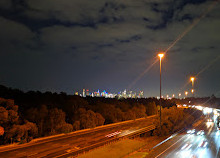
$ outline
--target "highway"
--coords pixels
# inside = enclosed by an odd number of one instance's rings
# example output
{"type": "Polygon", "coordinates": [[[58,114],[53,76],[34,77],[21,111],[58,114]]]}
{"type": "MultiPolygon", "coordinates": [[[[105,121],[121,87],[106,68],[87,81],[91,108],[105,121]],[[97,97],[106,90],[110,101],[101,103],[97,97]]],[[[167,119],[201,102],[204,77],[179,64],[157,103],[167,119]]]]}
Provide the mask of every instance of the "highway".
{"type": "Polygon", "coordinates": [[[48,157],[46,158],[66,157],[71,154],[78,151],[88,147],[93,146],[101,142],[105,143],[106,142],[112,139],[115,139],[115,137],[107,137],[107,135],[112,133],[119,132],[121,136],[125,136],[127,134],[132,134],[130,133],[146,127],[152,125],[155,116],[151,116],[144,119],[133,120],[115,124],[98,127],[93,129],[85,130],[74,132],[70,134],[65,134],[37,141],[33,141],[29,143],[12,147],[4,148],[0,148],[0,158],[12,158],[17,157],[15,158],[30,157],[48,157]]]}
{"type": "Polygon", "coordinates": [[[195,128],[195,133],[190,133],[184,132],[177,135],[163,144],[155,148],[150,152],[146,158],[153,158],[151,157],[160,158],[220,158],[220,132],[217,128],[215,123],[213,122],[207,122],[207,121],[206,117],[203,122],[195,128]],[[197,132],[203,130],[204,130],[204,135],[197,135],[197,132]]]}

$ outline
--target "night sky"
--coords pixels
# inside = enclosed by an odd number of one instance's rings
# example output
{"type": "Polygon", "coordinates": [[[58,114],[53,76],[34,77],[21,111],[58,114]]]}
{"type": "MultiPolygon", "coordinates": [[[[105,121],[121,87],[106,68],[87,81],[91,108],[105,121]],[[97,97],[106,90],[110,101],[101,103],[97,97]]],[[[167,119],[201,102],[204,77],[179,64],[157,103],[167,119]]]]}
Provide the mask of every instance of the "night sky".
{"type": "MultiPolygon", "coordinates": [[[[111,92],[118,92],[126,89],[136,91],[144,90],[146,97],[159,96],[159,62],[155,63],[142,77],[138,77],[158,59],[157,54],[158,51],[165,51],[173,42],[181,34],[192,24],[194,20],[198,19],[202,14],[213,2],[209,0],[0,0],[0,84],[25,91],[32,90],[59,92],[63,91],[71,95],[76,91],[80,91],[84,88],[94,91],[99,89],[111,92]]],[[[214,7],[209,11],[207,15],[167,52],[162,62],[162,95],[183,93],[185,90],[189,90],[191,86],[188,82],[191,75],[196,76],[195,85],[195,96],[210,96],[213,94],[220,97],[220,4],[216,3],[214,7]]]]}

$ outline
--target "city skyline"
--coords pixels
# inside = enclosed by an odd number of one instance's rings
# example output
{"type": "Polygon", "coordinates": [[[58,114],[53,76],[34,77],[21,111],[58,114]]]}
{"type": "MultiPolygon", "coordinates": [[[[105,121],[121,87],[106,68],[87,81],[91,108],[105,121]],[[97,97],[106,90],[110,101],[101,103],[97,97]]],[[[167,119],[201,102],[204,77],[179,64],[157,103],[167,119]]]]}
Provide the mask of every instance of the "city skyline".
{"type": "Polygon", "coordinates": [[[122,91],[118,92],[109,92],[105,90],[102,90],[104,91],[98,89],[97,91],[91,91],[88,89],[82,89],[82,91],[77,91],[73,94],[76,95],[78,95],[82,97],[97,97],[114,98],[126,98],[124,99],[129,98],[142,98],[146,97],[144,95],[144,91],[142,91],[136,92],[131,90],[127,91],[126,89],[122,91]]]}

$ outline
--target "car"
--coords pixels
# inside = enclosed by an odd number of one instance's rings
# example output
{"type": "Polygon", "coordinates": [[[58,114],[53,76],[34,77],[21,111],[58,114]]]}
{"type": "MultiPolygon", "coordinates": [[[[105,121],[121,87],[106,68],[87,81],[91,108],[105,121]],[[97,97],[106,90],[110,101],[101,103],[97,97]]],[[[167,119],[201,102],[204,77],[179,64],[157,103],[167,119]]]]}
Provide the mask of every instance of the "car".
{"type": "Polygon", "coordinates": [[[187,143],[180,149],[183,150],[189,150],[192,146],[192,144],[188,143],[187,143]]]}
{"type": "Polygon", "coordinates": [[[187,133],[188,134],[194,134],[195,133],[195,129],[190,129],[192,130],[188,130],[187,133]]]}
{"type": "Polygon", "coordinates": [[[206,148],[206,147],[208,144],[209,143],[205,140],[203,140],[199,143],[198,147],[205,148],[206,148]]]}
{"type": "Polygon", "coordinates": [[[214,121],[210,118],[206,120],[208,121],[206,122],[212,122],[214,121]]]}
{"type": "Polygon", "coordinates": [[[204,130],[199,130],[197,133],[197,135],[204,135],[205,134],[204,130]]]}

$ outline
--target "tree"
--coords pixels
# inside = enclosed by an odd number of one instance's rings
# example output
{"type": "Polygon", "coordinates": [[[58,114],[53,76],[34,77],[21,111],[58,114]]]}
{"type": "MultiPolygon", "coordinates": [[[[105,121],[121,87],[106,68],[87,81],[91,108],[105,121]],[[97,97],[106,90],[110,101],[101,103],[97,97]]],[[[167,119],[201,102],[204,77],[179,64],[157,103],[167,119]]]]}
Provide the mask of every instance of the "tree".
{"type": "Polygon", "coordinates": [[[135,114],[132,110],[128,110],[130,111],[125,112],[124,116],[124,120],[132,120],[136,119],[136,115],[135,114]]]}
{"type": "Polygon", "coordinates": [[[101,114],[100,113],[96,113],[96,126],[99,126],[104,125],[105,120],[101,114]]]}
{"type": "Polygon", "coordinates": [[[62,123],[64,124],[58,124],[60,125],[56,126],[56,131],[59,133],[68,133],[73,131],[73,126],[72,125],[67,123],[62,123]]]}
{"type": "Polygon", "coordinates": [[[4,128],[0,126],[0,135],[1,137],[4,133],[4,128]]]}
{"type": "Polygon", "coordinates": [[[37,136],[37,134],[38,130],[36,124],[26,121],[26,123],[22,125],[13,125],[12,128],[9,129],[5,135],[6,140],[10,141],[11,138],[15,141],[21,142],[19,141],[23,140],[23,142],[27,142],[31,140],[32,138],[37,136]]]}
{"type": "Polygon", "coordinates": [[[8,123],[8,112],[4,107],[0,106],[0,124],[2,125],[6,123],[7,121],[8,123]]]}
{"type": "Polygon", "coordinates": [[[61,126],[62,124],[66,123],[65,120],[65,114],[62,110],[57,108],[52,108],[54,109],[50,109],[48,113],[48,117],[47,124],[46,124],[48,128],[49,134],[52,135],[50,134],[55,134],[59,132],[57,130],[56,132],[57,126],[61,126]]]}
{"type": "Polygon", "coordinates": [[[73,123],[74,129],[78,129],[79,125],[81,129],[92,128],[97,127],[95,126],[103,125],[105,120],[102,116],[101,114],[93,112],[92,110],[87,110],[89,111],[85,110],[87,109],[81,108],[77,110],[75,114],[75,120],[78,120],[73,123]]]}
{"type": "Polygon", "coordinates": [[[46,135],[45,134],[47,127],[45,125],[46,120],[47,122],[48,116],[48,109],[46,105],[42,105],[39,109],[35,108],[31,108],[26,111],[26,119],[37,124],[38,128],[39,137],[40,136],[46,135]]]}
{"type": "MultiPolygon", "coordinates": [[[[168,135],[176,132],[185,127],[190,126],[192,125],[194,118],[192,115],[192,113],[188,113],[186,112],[182,109],[176,108],[174,105],[173,107],[167,108],[163,108],[162,111],[162,121],[161,123],[162,127],[161,134],[164,135],[168,135]]],[[[159,117],[158,117],[155,122],[157,128],[158,129],[153,132],[158,135],[160,134],[160,121],[159,117]]]]}
{"type": "Polygon", "coordinates": [[[136,118],[140,118],[148,116],[146,114],[146,109],[144,105],[140,104],[141,105],[134,106],[132,109],[133,113],[134,111],[135,117],[136,118]]]}
{"type": "Polygon", "coordinates": [[[154,101],[153,102],[149,102],[145,107],[146,107],[146,111],[147,115],[154,115],[158,113],[158,110],[156,105],[154,101]]]}
{"type": "Polygon", "coordinates": [[[80,130],[80,121],[75,121],[73,124],[73,130],[76,130],[74,131],[79,130],[80,130]]]}

